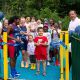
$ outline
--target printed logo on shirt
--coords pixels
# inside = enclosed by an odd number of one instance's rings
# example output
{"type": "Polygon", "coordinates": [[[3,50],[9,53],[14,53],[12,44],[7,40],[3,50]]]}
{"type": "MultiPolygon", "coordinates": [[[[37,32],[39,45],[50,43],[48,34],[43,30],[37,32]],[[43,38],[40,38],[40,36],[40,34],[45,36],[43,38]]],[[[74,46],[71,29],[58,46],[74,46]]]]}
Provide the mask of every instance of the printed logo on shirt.
{"type": "Polygon", "coordinates": [[[42,39],[38,39],[38,40],[39,45],[42,41],[42,39]]]}

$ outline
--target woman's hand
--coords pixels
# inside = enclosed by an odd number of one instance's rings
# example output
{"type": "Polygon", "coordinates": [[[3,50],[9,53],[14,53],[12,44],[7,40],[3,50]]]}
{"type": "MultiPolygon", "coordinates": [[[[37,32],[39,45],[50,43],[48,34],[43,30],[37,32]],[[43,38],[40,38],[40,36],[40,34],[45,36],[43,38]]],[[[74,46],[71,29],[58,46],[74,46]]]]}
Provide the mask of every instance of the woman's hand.
{"type": "Polygon", "coordinates": [[[16,42],[21,42],[21,40],[19,39],[15,39],[16,42]]]}
{"type": "Polygon", "coordinates": [[[20,34],[24,34],[24,32],[22,31],[20,31],[20,34]]]}

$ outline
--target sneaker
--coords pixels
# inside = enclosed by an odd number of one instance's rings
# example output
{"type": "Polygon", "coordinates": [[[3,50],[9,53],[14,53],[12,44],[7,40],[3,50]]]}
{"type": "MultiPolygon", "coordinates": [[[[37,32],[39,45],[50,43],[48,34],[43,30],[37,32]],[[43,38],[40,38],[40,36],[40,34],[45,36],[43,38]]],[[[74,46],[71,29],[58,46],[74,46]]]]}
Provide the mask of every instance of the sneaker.
{"type": "Polygon", "coordinates": [[[20,76],[20,73],[16,72],[15,75],[20,76]]]}
{"type": "Polygon", "coordinates": [[[15,74],[10,74],[12,78],[17,78],[19,76],[15,74]]]}
{"type": "Polygon", "coordinates": [[[31,68],[31,70],[35,68],[34,67],[32,63],[31,66],[30,70],[31,68]]]}
{"type": "Polygon", "coordinates": [[[47,62],[48,67],[50,64],[50,62],[47,62]]]}
{"type": "Polygon", "coordinates": [[[37,70],[36,75],[39,75],[40,73],[40,71],[38,71],[37,70]]]}
{"type": "Polygon", "coordinates": [[[43,72],[43,76],[46,76],[46,72],[43,72]]]}
{"type": "Polygon", "coordinates": [[[36,69],[36,64],[34,62],[33,67],[33,69],[36,69]]]}
{"type": "Polygon", "coordinates": [[[26,63],[25,68],[28,68],[29,66],[27,62],[26,63]]]}
{"type": "Polygon", "coordinates": [[[24,67],[24,61],[21,62],[21,67],[24,67]]]}

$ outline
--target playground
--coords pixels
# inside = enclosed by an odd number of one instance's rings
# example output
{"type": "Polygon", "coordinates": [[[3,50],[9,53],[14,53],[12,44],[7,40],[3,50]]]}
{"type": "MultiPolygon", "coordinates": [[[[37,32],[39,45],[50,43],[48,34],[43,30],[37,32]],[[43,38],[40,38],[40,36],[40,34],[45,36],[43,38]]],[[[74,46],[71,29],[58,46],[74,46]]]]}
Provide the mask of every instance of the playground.
{"type": "MultiPolygon", "coordinates": [[[[69,54],[67,49],[65,49],[65,44],[62,44],[60,48],[61,53],[60,51],[61,60],[60,58],[61,61],[59,62],[63,65],[57,66],[56,67],[54,63],[50,64],[52,65],[47,66],[46,70],[47,68],[47,75],[45,76],[43,76],[41,72],[40,75],[36,75],[35,72],[36,74],[36,70],[31,70],[29,66],[29,68],[21,68],[20,65],[22,58],[21,52],[19,50],[19,54],[20,54],[17,59],[17,61],[16,65],[17,63],[16,67],[20,74],[21,75],[16,78],[12,78],[10,74],[10,69],[9,60],[7,56],[7,44],[6,44],[3,45],[3,49],[4,50],[0,49],[1,56],[0,63],[2,64],[1,67],[1,72],[0,77],[1,75],[3,79],[4,77],[4,80],[10,79],[13,80],[11,79],[16,80],[54,80],[52,79],[56,80],[60,80],[58,79],[62,80],[62,78],[65,80],[72,80],[72,69],[71,67],[70,72],[69,70],[68,64],[67,66],[66,63],[69,64],[67,61],[69,59],[68,55],[67,58],[65,55],[65,59],[63,59],[63,55],[61,54],[67,54],[65,53],[69,54]],[[65,63],[66,70],[64,72],[63,67],[65,63]],[[4,52],[6,52],[5,55],[4,54],[3,56],[4,52]],[[69,72],[68,72],[66,71],[69,71],[69,72]],[[67,76],[66,74],[67,73],[67,76]]],[[[61,35],[60,33],[60,38],[63,39],[63,33],[65,33],[66,38],[65,37],[65,42],[67,38],[68,40],[68,34],[66,34],[68,32],[64,32],[62,31],[61,35]]],[[[4,42],[6,43],[6,38],[7,36],[6,32],[3,33],[6,35],[6,36],[3,37],[4,42]]],[[[40,66],[42,67],[42,63],[40,66]]],[[[42,73],[42,69],[41,67],[41,71],[42,73]]],[[[66,44],[68,44],[67,41],[66,44]]]]}

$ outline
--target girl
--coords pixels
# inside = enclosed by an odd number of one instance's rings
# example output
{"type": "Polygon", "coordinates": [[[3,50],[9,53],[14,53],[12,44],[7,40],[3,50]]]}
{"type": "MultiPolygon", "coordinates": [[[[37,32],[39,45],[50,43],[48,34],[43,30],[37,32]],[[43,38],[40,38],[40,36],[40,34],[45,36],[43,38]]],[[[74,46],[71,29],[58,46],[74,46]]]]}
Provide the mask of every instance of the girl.
{"type": "Polygon", "coordinates": [[[56,22],[53,27],[52,25],[53,29],[52,30],[52,40],[51,44],[54,50],[54,54],[56,58],[55,66],[56,64],[57,66],[60,65],[59,60],[59,44],[60,46],[59,41],[59,35],[60,29],[58,28],[58,24],[56,22]],[[55,45],[55,43],[56,43],[56,44],[55,45]]]}
{"type": "Polygon", "coordinates": [[[33,36],[31,35],[29,35],[28,38],[29,41],[28,42],[27,51],[29,55],[31,64],[31,69],[36,69],[36,63],[35,65],[36,61],[34,53],[35,49],[33,38],[33,36]]]}
{"type": "Polygon", "coordinates": [[[23,67],[28,68],[28,64],[27,57],[28,59],[27,48],[27,34],[28,36],[27,29],[25,23],[25,18],[23,17],[21,17],[20,22],[20,32],[21,36],[20,37],[22,42],[21,46],[22,56],[21,67],[23,67]],[[25,65],[24,66],[24,64],[25,64],[25,65]]]}
{"type": "Polygon", "coordinates": [[[40,62],[42,59],[43,69],[43,74],[45,77],[46,73],[46,67],[47,53],[47,46],[48,42],[47,37],[43,36],[43,29],[44,28],[40,27],[38,29],[38,34],[37,38],[36,36],[34,40],[36,48],[35,49],[35,54],[37,62],[37,70],[36,74],[39,74],[40,72],[40,62]]]}

